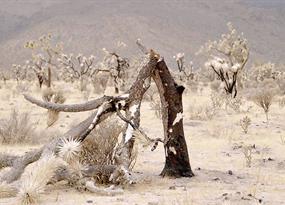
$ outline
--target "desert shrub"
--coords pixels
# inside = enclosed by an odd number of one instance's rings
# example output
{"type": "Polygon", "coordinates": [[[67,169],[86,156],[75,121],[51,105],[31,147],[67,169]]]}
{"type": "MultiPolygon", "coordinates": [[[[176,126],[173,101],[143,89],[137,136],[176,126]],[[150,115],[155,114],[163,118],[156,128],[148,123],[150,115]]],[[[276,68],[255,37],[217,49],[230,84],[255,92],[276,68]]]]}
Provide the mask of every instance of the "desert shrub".
{"type": "Polygon", "coordinates": [[[280,108],[284,108],[285,106],[285,97],[284,96],[280,98],[279,97],[278,103],[280,108]]]}
{"type": "Polygon", "coordinates": [[[242,98],[240,97],[233,98],[227,97],[225,99],[226,109],[229,108],[230,108],[236,112],[236,113],[240,113],[241,111],[241,107],[243,103],[242,98]]]}
{"type": "Polygon", "coordinates": [[[275,93],[270,89],[262,89],[264,90],[255,91],[257,92],[253,94],[252,98],[253,102],[264,110],[266,117],[267,124],[269,121],[269,117],[268,115],[271,104],[272,106],[273,99],[275,95],[275,93]]]}
{"type": "Polygon", "coordinates": [[[188,108],[188,115],[189,119],[194,120],[209,120],[213,119],[213,117],[217,114],[217,110],[210,105],[206,104],[208,105],[190,105],[188,108]]]}
{"type": "MultiPolygon", "coordinates": [[[[148,90],[146,92],[143,99],[148,102],[152,102],[159,98],[159,94],[157,89],[156,86],[150,86],[148,90]]],[[[152,109],[152,104],[151,107],[152,109]]]]}
{"type": "Polygon", "coordinates": [[[248,133],[248,129],[251,123],[251,119],[247,116],[243,117],[240,121],[240,125],[244,133],[247,134],[248,133]]]}
{"type": "Polygon", "coordinates": [[[91,79],[92,85],[94,89],[94,93],[96,94],[100,94],[104,93],[105,89],[106,89],[109,78],[109,74],[107,73],[101,73],[103,74],[98,74],[96,75],[91,79]]]}
{"type": "MultiPolygon", "coordinates": [[[[66,99],[63,94],[63,92],[59,91],[55,91],[49,88],[48,88],[44,90],[43,91],[42,96],[43,100],[47,102],[51,102],[59,104],[63,104],[64,103],[66,99]]],[[[48,110],[47,113],[47,126],[49,127],[51,126],[58,120],[59,116],[59,112],[57,111],[52,110],[48,110]]]]}
{"type": "Polygon", "coordinates": [[[220,81],[216,80],[215,80],[210,83],[210,87],[213,91],[217,93],[221,91],[221,85],[220,81]]]}
{"type": "MultiPolygon", "coordinates": [[[[83,142],[79,157],[80,163],[90,165],[96,165],[100,166],[107,165],[111,165],[115,164],[114,157],[114,153],[116,152],[117,146],[119,142],[119,136],[125,127],[119,123],[116,118],[111,118],[106,121],[102,122],[83,142]]],[[[102,175],[98,175],[96,179],[98,183],[107,183],[109,180],[105,178],[107,176],[102,175]]],[[[136,158],[136,148],[131,155],[131,160],[133,166],[136,158]]]]}
{"type": "Polygon", "coordinates": [[[15,88],[17,93],[20,93],[21,94],[29,91],[30,89],[30,85],[28,83],[20,81],[21,82],[18,82],[15,88]]]}
{"type": "Polygon", "coordinates": [[[157,118],[161,118],[162,116],[161,106],[161,102],[160,102],[159,98],[154,98],[156,99],[152,99],[154,100],[150,102],[150,104],[151,110],[152,110],[154,111],[157,118]]]}
{"type": "Polygon", "coordinates": [[[82,91],[82,93],[81,93],[84,100],[87,101],[88,101],[89,97],[90,97],[91,91],[90,89],[85,89],[87,90],[82,91]]]}
{"type": "Polygon", "coordinates": [[[25,113],[19,114],[19,112],[15,110],[13,110],[10,115],[11,116],[7,119],[2,119],[0,122],[0,134],[1,142],[6,144],[25,143],[30,143],[34,141],[35,136],[37,136],[35,130],[33,123],[31,123],[31,118],[29,113],[25,113]]]}
{"type": "Polygon", "coordinates": [[[285,145],[285,137],[284,136],[280,136],[280,141],[282,145],[285,145]]]}
{"type": "Polygon", "coordinates": [[[222,107],[224,103],[224,98],[225,100],[224,96],[220,95],[219,94],[215,92],[211,92],[210,98],[211,100],[211,104],[214,110],[215,109],[221,109],[221,107],[222,107]]]}
{"type": "Polygon", "coordinates": [[[251,145],[244,145],[242,148],[242,152],[244,156],[246,163],[246,167],[251,167],[252,162],[253,146],[251,145]]]}

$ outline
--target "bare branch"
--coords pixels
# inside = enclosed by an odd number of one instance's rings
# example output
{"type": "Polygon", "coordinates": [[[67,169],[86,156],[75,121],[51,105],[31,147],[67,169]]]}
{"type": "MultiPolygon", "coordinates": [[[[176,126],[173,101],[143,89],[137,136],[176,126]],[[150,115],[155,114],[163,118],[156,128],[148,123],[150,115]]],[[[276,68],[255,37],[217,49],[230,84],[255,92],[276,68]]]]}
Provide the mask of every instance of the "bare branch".
{"type": "Polygon", "coordinates": [[[82,104],[75,104],[71,105],[59,104],[50,102],[46,102],[39,100],[36,99],[31,96],[24,94],[24,98],[30,102],[37,105],[38,106],[49,110],[53,110],[59,112],[77,112],[88,111],[93,110],[97,108],[105,102],[110,100],[114,98],[109,96],[104,96],[100,98],[93,100],[87,102],[82,104]]]}

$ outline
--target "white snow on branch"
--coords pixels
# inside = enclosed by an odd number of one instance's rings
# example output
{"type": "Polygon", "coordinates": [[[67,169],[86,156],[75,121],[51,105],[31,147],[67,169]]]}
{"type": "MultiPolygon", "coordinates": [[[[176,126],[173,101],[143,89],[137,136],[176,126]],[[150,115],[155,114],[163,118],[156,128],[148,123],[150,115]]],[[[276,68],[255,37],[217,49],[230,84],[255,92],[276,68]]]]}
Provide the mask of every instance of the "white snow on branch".
{"type": "MultiPolygon", "coordinates": [[[[132,138],[133,132],[134,131],[133,127],[129,124],[126,131],[125,138],[125,143],[126,143],[132,138]]],[[[136,105],[131,106],[129,110],[131,114],[131,117],[135,117],[135,113],[137,112],[139,108],[139,104],[134,104],[136,105]]],[[[133,123],[133,120],[130,121],[133,123]]]]}
{"type": "Polygon", "coordinates": [[[88,129],[93,129],[95,125],[98,120],[100,115],[103,113],[104,109],[105,103],[103,104],[99,107],[97,112],[93,120],[88,129]]]}
{"type": "Polygon", "coordinates": [[[134,117],[136,112],[137,112],[138,108],[139,108],[139,104],[134,104],[136,105],[131,106],[129,110],[131,113],[131,117],[134,117]]]}
{"type": "Polygon", "coordinates": [[[174,120],[173,124],[174,126],[177,122],[178,124],[180,120],[183,119],[183,114],[184,113],[181,112],[177,113],[175,120],[174,120]]]}
{"type": "Polygon", "coordinates": [[[171,152],[175,155],[176,155],[176,151],[174,147],[169,147],[169,151],[171,152]]]}
{"type": "Polygon", "coordinates": [[[125,143],[126,143],[132,138],[133,130],[132,126],[130,125],[128,125],[126,132],[125,139],[125,143]]]}
{"type": "Polygon", "coordinates": [[[129,96],[129,94],[124,94],[119,96],[121,97],[119,98],[128,98],[129,96]]]}

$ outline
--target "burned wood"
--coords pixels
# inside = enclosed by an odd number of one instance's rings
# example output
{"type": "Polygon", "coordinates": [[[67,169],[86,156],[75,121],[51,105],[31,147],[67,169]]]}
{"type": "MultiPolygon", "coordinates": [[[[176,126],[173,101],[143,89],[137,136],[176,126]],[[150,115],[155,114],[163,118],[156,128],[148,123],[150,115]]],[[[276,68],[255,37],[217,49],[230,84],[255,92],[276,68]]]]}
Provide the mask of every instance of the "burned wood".
{"type": "Polygon", "coordinates": [[[184,136],[183,123],[183,115],[182,94],[185,88],[182,86],[178,86],[171,75],[165,62],[162,60],[157,63],[153,78],[157,86],[160,95],[162,111],[162,116],[164,131],[164,135],[165,139],[164,144],[166,161],[165,162],[165,166],[161,174],[162,176],[177,177],[190,177],[194,176],[194,175],[191,169],[188,153],[186,141],[184,136]]]}

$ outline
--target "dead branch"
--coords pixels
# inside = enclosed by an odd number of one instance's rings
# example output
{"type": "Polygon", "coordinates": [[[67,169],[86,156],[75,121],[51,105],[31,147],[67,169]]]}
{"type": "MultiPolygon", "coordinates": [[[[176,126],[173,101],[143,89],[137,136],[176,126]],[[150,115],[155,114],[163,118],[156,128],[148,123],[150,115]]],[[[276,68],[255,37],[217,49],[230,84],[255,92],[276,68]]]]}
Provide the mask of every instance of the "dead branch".
{"type": "Polygon", "coordinates": [[[55,111],[60,112],[77,112],[88,111],[96,109],[105,102],[110,100],[114,97],[107,96],[104,96],[100,98],[86,102],[87,103],[69,105],[63,104],[59,104],[50,102],[46,102],[39,100],[36,99],[31,96],[24,94],[24,98],[30,102],[37,105],[38,106],[46,109],[55,111]]]}

